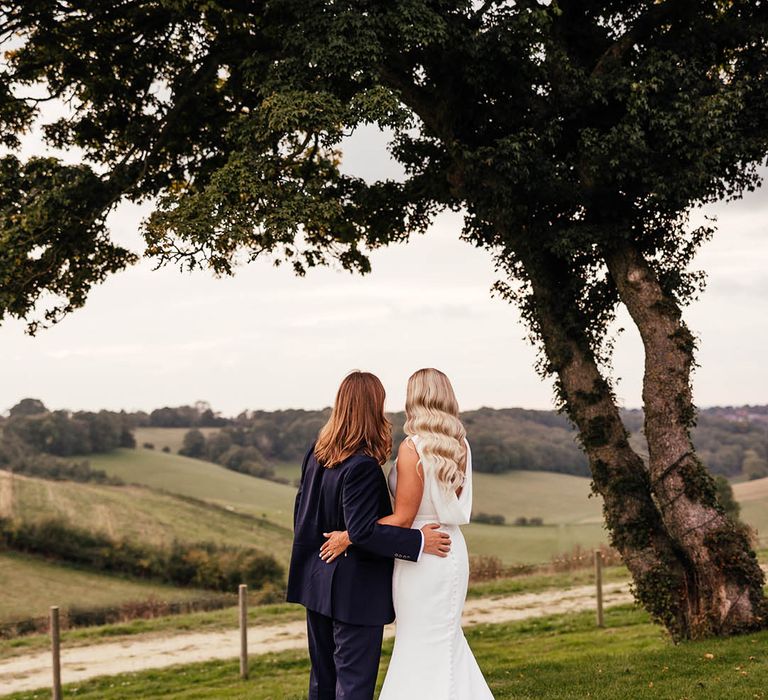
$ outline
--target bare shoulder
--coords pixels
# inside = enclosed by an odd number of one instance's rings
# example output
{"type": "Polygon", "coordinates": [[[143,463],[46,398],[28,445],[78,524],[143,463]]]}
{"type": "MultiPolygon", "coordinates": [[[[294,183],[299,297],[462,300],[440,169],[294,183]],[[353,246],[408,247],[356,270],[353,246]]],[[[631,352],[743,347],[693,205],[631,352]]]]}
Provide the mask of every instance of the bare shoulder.
{"type": "Polygon", "coordinates": [[[398,461],[398,465],[404,464],[402,465],[412,464],[415,466],[419,459],[419,455],[413,441],[410,437],[406,437],[399,445],[397,457],[398,461]]]}
{"type": "Polygon", "coordinates": [[[408,437],[400,443],[398,450],[397,461],[398,473],[401,474],[409,472],[420,474],[421,468],[419,463],[420,459],[419,455],[412,440],[408,437]]]}

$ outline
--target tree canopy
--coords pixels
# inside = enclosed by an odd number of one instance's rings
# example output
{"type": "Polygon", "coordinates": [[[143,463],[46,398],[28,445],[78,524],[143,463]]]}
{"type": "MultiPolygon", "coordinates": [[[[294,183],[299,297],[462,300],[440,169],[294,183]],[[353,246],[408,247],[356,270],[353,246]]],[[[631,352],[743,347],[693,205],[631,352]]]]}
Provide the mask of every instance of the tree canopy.
{"type": "MultiPolygon", "coordinates": [[[[652,261],[664,285],[681,300],[691,296],[700,278],[683,270],[710,228],[686,229],[690,207],[755,188],[766,151],[766,12],[762,2],[423,2],[374,3],[283,0],[256,2],[37,1],[2,4],[1,38],[11,44],[1,78],[3,142],[12,149],[47,99],[66,100],[73,112],[43,126],[44,137],[53,146],[83,154],[76,167],[47,157],[22,162],[11,153],[2,159],[3,313],[24,317],[45,291],[66,300],[49,310],[49,321],[83,302],[89,286],[137,258],[109,241],[103,218],[121,200],[158,199],[144,228],[149,256],[230,273],[235,261],[270,253],[299,271],[334,260],[351,269],[368,271],[367,251],[424,230],[437,209],[465,208],[464,238],[495,251],[500,266],[518,282],[528,277],[520,257],[552,254],[568,263],[571,308],[598,341],[618,300],[614,286],[603,273],[599,247],[627,237],[652,261]],[[339,170],[343,137],[364,122],[392,129],[392,155],[406,168],[405,180],[369,183],[339,170]],[[46,95],[30,97],[41,83],[46,95]]],[[[502,279],[499,291],[515,293],[502,279]]]]}

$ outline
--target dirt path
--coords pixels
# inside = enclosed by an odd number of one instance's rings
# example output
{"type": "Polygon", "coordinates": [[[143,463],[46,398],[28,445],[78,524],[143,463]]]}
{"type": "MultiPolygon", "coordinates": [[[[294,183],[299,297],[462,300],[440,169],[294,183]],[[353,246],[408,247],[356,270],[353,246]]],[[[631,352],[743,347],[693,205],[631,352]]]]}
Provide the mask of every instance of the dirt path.
{"type": "MultiPolygon", "coordinates": [[[[148,635],[112,642],[63,649],[61,658],[63,683],[80,682],[89,678],[217,659],[229,659],[237,656],[239,648],[239,633],[235,629],[226,631],[178,634],[170,636],[148,635]]],[[[588,609],[594,607],[594,586],[493,598],[467,600],[464,613],[464,625],[507,622],[528,618],[588,609]]],[[[34,690],[50,685],[50,656],[47,652],[20,656],[0,662],[0,687],[4,693],[34,690]]],[[[306,647],[305,622],[295,622],[249,627],[249,648],[251,655],[306,647]]],[[[622,604],[632,600],[628,582],[605,584],[604,595],[606,605],[622,604]]],[[[385,628],[385,637],[394,636],[394,624],[385,628]]]]}

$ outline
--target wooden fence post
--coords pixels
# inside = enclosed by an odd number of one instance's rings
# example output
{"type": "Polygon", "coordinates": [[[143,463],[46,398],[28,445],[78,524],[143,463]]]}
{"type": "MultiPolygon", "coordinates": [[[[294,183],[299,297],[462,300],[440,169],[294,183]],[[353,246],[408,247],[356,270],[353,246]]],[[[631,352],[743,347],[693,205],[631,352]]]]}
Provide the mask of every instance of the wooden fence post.
{"type": "Polygon", "coordinates": [[[604,627],[603,602],[602,575],[603,564],[602,553],[600,550],[595,550],[595,570],[596,592],[596,602],[597,606],[596,611],[596,621],[598,627],[604,627]]]}
{"type": "Polygon", "coordinates": [[[50,609],[50,627],[53,677],[52,696],[53,700],[61,700],[62,696],[60,665],[60,631],[59,606],[52,606],[50,609]]]}
{"type": "Polygon", "coordinates": [[[240,676],[243,680],[248,678],[248,657],[247,634],[247,626],[248,622],[247,613],[247,585],[240,583],[238,592],[239,602],[239,618],[240,640],[240,676]]]}

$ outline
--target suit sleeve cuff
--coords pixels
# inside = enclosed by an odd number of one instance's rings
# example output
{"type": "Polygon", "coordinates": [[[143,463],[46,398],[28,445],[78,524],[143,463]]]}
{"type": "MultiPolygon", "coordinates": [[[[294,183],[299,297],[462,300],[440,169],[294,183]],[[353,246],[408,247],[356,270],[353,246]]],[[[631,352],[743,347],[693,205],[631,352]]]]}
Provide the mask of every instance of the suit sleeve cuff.
{"type": "Polygon", "coordinates": [[[424,549],[425,541],[424,533],[420,530],[419,531],[421,538],[421,543],[418,555],[417,555],[416,559],[417,563],[419,561],[424,549]]]}

